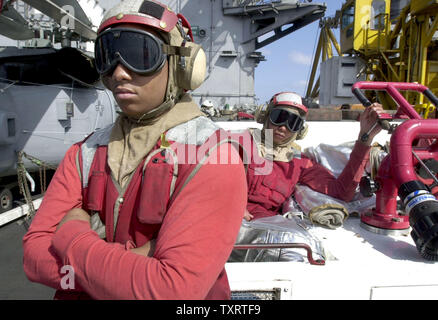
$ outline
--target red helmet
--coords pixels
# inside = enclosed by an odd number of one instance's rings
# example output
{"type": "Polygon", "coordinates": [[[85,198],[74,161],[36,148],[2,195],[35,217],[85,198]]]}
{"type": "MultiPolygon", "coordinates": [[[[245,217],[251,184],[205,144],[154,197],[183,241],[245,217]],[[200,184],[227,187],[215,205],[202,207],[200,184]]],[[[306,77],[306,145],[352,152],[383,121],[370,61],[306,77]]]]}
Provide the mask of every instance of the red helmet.
{"type": "Polygon", "coordinates": [[[178,88],[186,90],[193,90],[200,86],[205,79],[206,67],[206,58],[205,53],[200,45],[194,43],[190,25],[183,15],[174,13],[169,7],[155,0],[122,0],[106,13],[98,30],[98,37],[106,31],[121,24],[136,24],[149,27],[158,32],[164,39],[167,44],[166,53],[174,58],[169,60],[174,77],[173,81],[178,88]]]}
{"type": "Polygon", "coordinates": [[[281,92],[274,95],[271,100],[271,104],[272,108],[274,108],[278,106],[290,106],[298,109],[304,113],[306,115],[308,111],[307,107],[303,105],[301,96],[296,93],[292,92],[281,92]]]}
{"type": "Polygon", "coordinates": [[[124,23],[130,23],[146,25],[166,33],[170,32],[176,25],[178,21],[178,16],[168,7],[156,1],[150,0],[129,0],[127,1],[121,1],[107,12],[98,30],[98,33],[111,26],[124,23]]]}

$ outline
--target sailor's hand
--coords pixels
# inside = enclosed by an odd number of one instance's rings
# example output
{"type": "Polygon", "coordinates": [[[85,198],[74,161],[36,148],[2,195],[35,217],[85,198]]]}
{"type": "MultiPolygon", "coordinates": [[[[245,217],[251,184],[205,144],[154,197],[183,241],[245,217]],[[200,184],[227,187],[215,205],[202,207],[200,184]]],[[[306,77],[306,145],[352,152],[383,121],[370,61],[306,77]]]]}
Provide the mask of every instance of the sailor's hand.
{"type": "Polygon", "coordinates": [[[253,219],[254,218],[253,214],[252,216],[247,209],[245,209],[244,218],[246,221],[249,221],[253,219]]]}
{"type": "Polygon", "coordinates": [[[80,208],[74,208],[67,213],[60,222],[57,227],[57,230],[65,223],[68,221],[73,220],[81,220],[90,223],[90,217],[88,213],[82,209],[80,208]]]}
{"type": "Polygon", "coordinates": [[[369,135],[367,141],[361,141],[370,146],[374,138],[382,129],[380,125],[376,124],[379,119],[379,114],[384,113],[382,105],[377,103],[375,103],[370,106],[366,108],[363,112],[360,117],[360,129],[359,138],[360,142],[362,137],[365,134],[369,135]]]}
{"type": "Polygon", "coordinates": [[[147,257],[152,257],[154,253],[155,249],[156,240],[154,239],[151,240],[142,246],[137,248],[130,249],[131,252],[147,257]]]}

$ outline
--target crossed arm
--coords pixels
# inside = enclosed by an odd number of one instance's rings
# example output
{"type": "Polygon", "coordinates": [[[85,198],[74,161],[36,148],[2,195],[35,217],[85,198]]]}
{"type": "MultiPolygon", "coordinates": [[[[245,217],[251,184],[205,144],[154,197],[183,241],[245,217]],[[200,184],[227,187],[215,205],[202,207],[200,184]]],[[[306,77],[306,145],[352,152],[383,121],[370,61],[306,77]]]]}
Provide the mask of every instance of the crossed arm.
{"type": "MultiPolygon", "coordinates": [[[[101,239],[90,227],[88,215],[81,209],[80,182],[74,164],[74,155],[76,150],[72,147],[61,164],[47,191],[45,198],[28,232],[23,239],[24,255],[24,269],[30,280],[42,283],[56,289],[60,289],[61,277],[60,270],[63,265],[72,265],[75,271],[76,289],[87,292],[92,298],[107,299],[204,299],[223,269],[234,244],[242,219],[247,197],[245,172],[242,164],[228,165],[205,164],[192,180],[178,196],[167,213],[155,244],[155,249],[152,257],[147,246],[134,249],[129,244],[109,243],[101,239]]],[[[225,146],[218,149],[218,153],[230,150],[225,146]]]]}

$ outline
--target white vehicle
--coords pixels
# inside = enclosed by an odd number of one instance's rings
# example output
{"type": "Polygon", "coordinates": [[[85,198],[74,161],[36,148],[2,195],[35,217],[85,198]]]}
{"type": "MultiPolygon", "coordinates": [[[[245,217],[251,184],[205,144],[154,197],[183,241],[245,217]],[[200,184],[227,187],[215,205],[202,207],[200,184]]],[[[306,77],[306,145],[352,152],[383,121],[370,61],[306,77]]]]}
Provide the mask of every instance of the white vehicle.
{"type": "MultiPolygon", "coordinates": [[[[377,212],[375,208],[397,200],[384,197],[389,187],[386,180],[379,176],[385,160],[395,156],[400,151],[393,147],[400,135],[404,138],[413,132],[406,133],[403,129],[416,127],[416,138],[424,138],[437,139],[437,120],[414,119],[390,124],[399,126],[390,136],[385,130],[374,139],[382,145],[390,142],[390,154],[384,158],[380,165],[376,180],[381,184],[376,198],[371,198],[371,207],[359,216],[350,215],[340,227],[331,229],[311,223],[302,209],[302,218],[296,210],[290,220],[280,216],[260,219],[243,223],[238,237],[251,240],[238,261],[246,262],[228,262],[226,268],[234,298],[239,299],[395,299],[438,299],[438,281],[436,277],[436,237],[438,230],[438,220],[435,213],[429,215],[427,201],[431,201],[435,206],[437,202],[434,195],[426,195],[427,191],[415,191],[409,197],[400,196],[397,202],[404,201],[404,208],[397,208],[397,216],[390,217],[391,222],[395,224],[396,228],[385,228],[367,223],[371,215],[377,220],[386,218],[390,214],[377,212]],[[280,249],[272,249],[267,243],[279,244],[280,249]],[[404,221],[407,228],[402,229],[396,225],[404,221]],[[425,243],[429,243],[434,248],[428,252],[425,243]],[[287,248],[286,243],[294,243],[293,248],[287,248]],[[426,131],[419,133],[427,127],[426,131]]],[[[309,134],[300,144],[303,149],[323,143],[334,146],[356,139],[359,131],[359,123],[354,121],[330,122],[316,122],[308,121],[309,134]]],[[[403,151],[412,162],[417,164],[414,175],[420,176],[418,168],[422,168],[433,176],[432,183],[436,182],[436,174],[424,164],[423,152],[429,152],[426,158],[434,159],[436,149],[421,148],[411,144],[403,151]]],[[[241,129],[244,124],[222,123],[225,128],[231,130],[241,129]]],[[[429,146],[436,146],[436,139],[432,142],[429,146]]],[[[396,170],[409,170],[402,167],[396,170]]],[[[239,242],[245,249],[244,242],[239,242]]],[[[387,179],[395,179],[389,175],[387,179]]]]}

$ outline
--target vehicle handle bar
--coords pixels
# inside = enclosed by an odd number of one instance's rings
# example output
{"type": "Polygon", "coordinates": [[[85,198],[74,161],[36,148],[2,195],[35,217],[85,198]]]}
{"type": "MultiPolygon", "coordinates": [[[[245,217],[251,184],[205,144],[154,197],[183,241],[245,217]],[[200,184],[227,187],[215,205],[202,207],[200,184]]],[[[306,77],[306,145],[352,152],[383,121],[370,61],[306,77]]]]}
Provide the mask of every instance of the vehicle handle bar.
{"type": "Polygon", "coordinates": [[[296,248],[305,249],[307,252],[307,258],[310,264],[315,265],[325,265],[325,261],[321,259],[313,259],[312,252],[312,250],[310,246],[304,243],[259,243],[257,244],[244,244],[234,245],[233,249],[237,250],[250,249],[277,249],[296,248]]]}
{"type": "MultiPolygon", "coordinates": [[[[372,85],[375,84],[382,84],[379,82],[358,82],[353,85],[352,91],[353,93],[362,104],[366,107],[368,107],[372,105],[372,103],[365,95],[361,90],[362,89],[366,89],[370,90],[373,89],[377,89],[372,85]]],[[[368,132],[363,134],[360,138],[362,142],[366,142],[368,140],[370,132],[376,127],[374,126],[380,125],[381,128],[390,132],[391,126],[388,120],[380,119],[376,121],[376,123],[368,132]]]]}
{"type": "Polygon", "coordinates": [[[423,85],[415,83],[395,82],[383,82],[361,81],[354,84],[351,91],[366,108],[372,104],[363,93],[362,90],[369,90],[386,91],[394,100],[398,105],[402,112],[412,119],[422,119],[420,115],[416,112],[414,108],[403,96],[399,91],[415,91],[423,94],[438,108],[438,99],[429,88],[423,85]]]}
{"type": "Polygon", "coordinates": [[[353,93],[360,102],[364,107],[368,107],[372,105],[372,104],[369,100],[361,90],[360,88],[353,88],[352,91],[353,93]]]}

